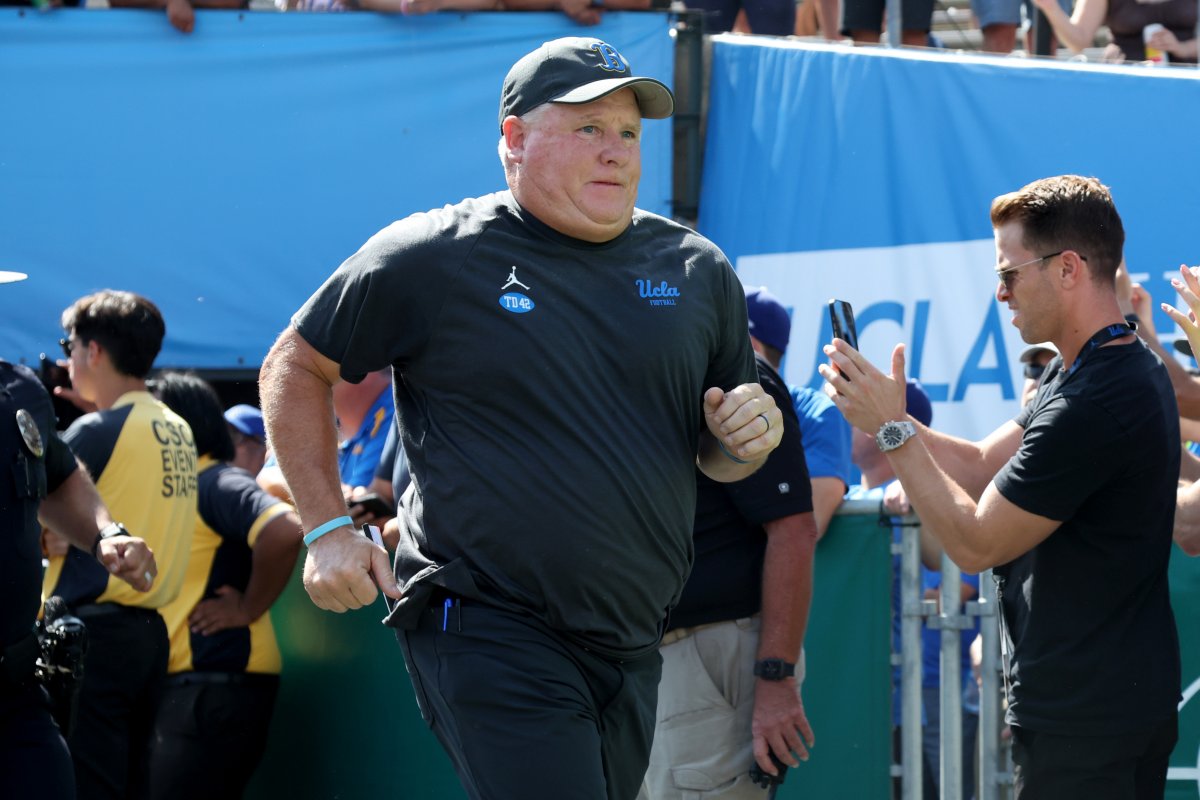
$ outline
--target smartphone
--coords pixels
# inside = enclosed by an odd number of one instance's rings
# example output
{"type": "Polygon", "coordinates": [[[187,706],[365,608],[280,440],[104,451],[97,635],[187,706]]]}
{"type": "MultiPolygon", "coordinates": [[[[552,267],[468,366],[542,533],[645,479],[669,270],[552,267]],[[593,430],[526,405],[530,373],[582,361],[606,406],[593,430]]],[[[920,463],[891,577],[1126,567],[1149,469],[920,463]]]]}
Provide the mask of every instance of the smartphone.
{"type": "Polygon", "coordinates": [[[828,309],[834,338],[841,339],[857,351],[858,345],[857,332],[852,307],[848,302],[831,298],[828,302],[828,309]]]}
{"type": "Polygon", "coordinates": [[[64,430],[79,417],[83,415],[83,411],[67,400],[54,395],[54,387],[68,388],[72,386],[67,368],[57,364],[55,360],[43,352],[39,357],[39,377],[46,390],[51,396],[54,411],[57,418],[57,430],[64,430]]]}
{"type": "MultiPolygon", "coordinates": [[[[753,783],[763,789],[771,789],[785,782],[788,765],[782,762],[773,752],[769,751],[770,760],[777,770],[777,775],[773,776],[761,769],[755,760],[749,773],[753,783]]],[[[770,796],[774,796],[773,791],[770,796]]]]}
{"type": "Polygon", "coordinates": [[[360,509],[377,517],[393,517],[396,513],[396,509],[386,502],[378,494],[372,493],[353,498],[349,502],[350,509],[360,509]]]}

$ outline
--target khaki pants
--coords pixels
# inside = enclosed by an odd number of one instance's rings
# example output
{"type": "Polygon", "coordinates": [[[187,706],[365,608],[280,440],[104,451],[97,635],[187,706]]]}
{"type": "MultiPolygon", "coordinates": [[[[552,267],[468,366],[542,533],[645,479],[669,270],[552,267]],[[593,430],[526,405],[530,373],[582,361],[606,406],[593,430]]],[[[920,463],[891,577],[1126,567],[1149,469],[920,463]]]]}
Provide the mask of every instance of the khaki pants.
{"type": "MultiPolygon", "coordinates": [[[[753,712],[755,680],[753,673],[759,639],[760,621],[759,616],[685,629],[677,639],[669,632],[660,651],[664,661],[650,764],[638,800],[763,800],[765,791],[751,782],[748,774],[753,762],[751,725],[753,712]]],[[[798,658],[796,677],[798,690],[804,677],[803,652],[798,658]]]]}

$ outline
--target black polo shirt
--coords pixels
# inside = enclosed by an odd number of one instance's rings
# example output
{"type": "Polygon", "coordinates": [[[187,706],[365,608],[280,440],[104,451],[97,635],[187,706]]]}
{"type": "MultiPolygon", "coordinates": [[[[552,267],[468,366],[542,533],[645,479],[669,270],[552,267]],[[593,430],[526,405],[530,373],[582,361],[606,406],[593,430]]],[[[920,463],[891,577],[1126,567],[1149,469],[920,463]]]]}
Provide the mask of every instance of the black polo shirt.
{"type": "Polygon", "coordinates": [[[564,236],[536,220],[504,192],[409,217],[380,232],[339,268],[293,319],[298,332],[352,381],[389,364],[395,368],[396,407],[414,486],[404,507],[397,572],[402,584],[422,571],[441,567],[440,582],[457,593],[533,613],[557,630],[600,652],[619,657],[655,648],[666,609],[677,600],[691,562],[695,455],[703,423],[703,391],[713,385],[727,390],[756,379],[741,283],[718,248],[694,232],[656,215],[636,211],[629,228],[610,242],[594,244],[564,236]]]}

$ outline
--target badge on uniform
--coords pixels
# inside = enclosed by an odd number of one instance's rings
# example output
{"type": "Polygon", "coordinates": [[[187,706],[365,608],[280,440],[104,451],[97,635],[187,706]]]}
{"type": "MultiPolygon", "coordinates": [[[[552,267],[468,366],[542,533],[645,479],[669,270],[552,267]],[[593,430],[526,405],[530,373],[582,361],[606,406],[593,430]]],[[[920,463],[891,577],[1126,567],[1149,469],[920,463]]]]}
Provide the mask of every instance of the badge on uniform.
{"type": "Polygon", "coordinates": [[[16,413],[16,422],[25,444],[34,457],[40,459],[43,455],[43,444],[40,431],[32,415],[26,409],[19,409],[16,413]]]}

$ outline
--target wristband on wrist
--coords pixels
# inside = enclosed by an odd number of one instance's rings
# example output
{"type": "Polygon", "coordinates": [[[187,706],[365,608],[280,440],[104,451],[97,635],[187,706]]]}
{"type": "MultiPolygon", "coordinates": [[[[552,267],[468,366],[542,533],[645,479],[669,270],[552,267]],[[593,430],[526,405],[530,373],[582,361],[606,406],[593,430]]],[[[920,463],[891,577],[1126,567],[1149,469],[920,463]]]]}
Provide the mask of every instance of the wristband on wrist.
{"type": "Polygon", "coordinates": [[[721,452],[730,460],[738,464],[746,464],[750,461],[741,459],[733,454],[728,450],[720,439],[716,439],[721,452]]]}
{"type": "Polygon", "coordinates": [[[343,515],[330,520],[314,529],[302,538],[306,546],[310,545],[314,541],[327,533],[340,527],[349,526],[353,526],[353,521],[350,516],[343,515]]]}

